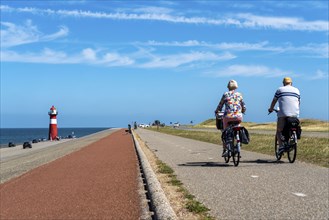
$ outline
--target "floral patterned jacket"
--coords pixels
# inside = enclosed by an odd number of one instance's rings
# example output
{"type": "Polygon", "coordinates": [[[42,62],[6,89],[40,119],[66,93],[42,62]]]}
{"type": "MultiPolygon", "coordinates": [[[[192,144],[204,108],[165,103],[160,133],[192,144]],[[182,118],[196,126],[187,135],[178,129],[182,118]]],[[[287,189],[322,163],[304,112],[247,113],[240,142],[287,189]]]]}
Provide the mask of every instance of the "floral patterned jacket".
{"type": "Polygon", "coordinates": [[[231,91],[225,92],[222,97],[220,102],[219,103],[215,112],[218,112],[222,110],[223,106],[224,104],[225,106],[224,117],[231,118],[238,118],[242,117],[242,115],[246,110],[246,108],[245,103],[244,103],[242,94],[233,90],[231,91]]]}

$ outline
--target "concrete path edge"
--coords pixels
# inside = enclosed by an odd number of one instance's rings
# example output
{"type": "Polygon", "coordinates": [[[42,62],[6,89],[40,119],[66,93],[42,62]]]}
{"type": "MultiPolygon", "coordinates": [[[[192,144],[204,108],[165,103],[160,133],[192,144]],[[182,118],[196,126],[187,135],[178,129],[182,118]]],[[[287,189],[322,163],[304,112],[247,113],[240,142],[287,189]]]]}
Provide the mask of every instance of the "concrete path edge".
{"type": "Polygon", "coordinates": [[[134,132],[132,132],[132,134],[134,141],[137,153],[139,155],[141,162],[142,167],[149,189],[151,197],[151,199],[153,203],[155,211],[156,219],[161,219],[174,220],[178,219],[177,216],[170,205],[170,204],[154,172],[149,163],[134,134],[134,132]]]}

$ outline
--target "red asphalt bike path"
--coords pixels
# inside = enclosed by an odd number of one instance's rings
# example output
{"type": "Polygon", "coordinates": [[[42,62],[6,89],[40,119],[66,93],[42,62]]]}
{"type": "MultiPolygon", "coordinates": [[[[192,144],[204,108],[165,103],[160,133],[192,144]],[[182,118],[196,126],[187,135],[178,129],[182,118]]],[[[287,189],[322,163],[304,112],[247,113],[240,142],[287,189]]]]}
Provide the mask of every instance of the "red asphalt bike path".
{"type": "Polygon", "coordinates": [[[80,150],[72,153],[61,158],[32,170],[25,174],[0,185],[0,219],[86,219],[139,219],[141,215],[138,182],[138,162],[131,135],[121,129],[100,140],[95,142],[80,150]]]}

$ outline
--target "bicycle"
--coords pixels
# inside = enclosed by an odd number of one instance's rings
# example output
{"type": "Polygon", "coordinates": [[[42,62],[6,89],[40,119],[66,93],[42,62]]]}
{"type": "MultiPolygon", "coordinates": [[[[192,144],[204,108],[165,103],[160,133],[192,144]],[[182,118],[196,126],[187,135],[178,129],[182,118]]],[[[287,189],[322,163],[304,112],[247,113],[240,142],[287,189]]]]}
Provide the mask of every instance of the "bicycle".
{"type": "MultiPolygon", "coordinates": [[[[285,125],[281,135],[281,139],[284,147],[280,148],[278,140],[277,135],[275,135],[275,154],[277,161],[281,160],[282,156],[286,153],[287,153],[289,163],[294,163],[296,159],[297,155],[297,145],[298,141],[297,140],[299,139],[297,135],[298,131],[299,124],[299,120],[295,117],[288,117],[287,116],[285,125]],[[290,122],[288,121],[292,119],[295,122],[290,122]]],[[[273,109],[277,114],[280,110],[274,109],[273,109]]],[[[271,113],[270,111],[269,114],[271,113]]]]}
{"type": "MultiPolygon", "coordinates": [[[[241,156],[239,155],[241,154],[240,150],[242,145],[241,138],[241,130],[245,129],[244,127],[240,125],[240,121],[230,121],[232,122],[228,122],[228,126],[226,129],[222,130],[222,138],[223,144],[225,144],[227,152],[228,153],[224,154],[224,159],[227,164],[229,162],[231,157],[232,157],[234,166],[238,166],[240,161],[241,156]]],[[[222,113],[218,113],[222,116],[223,118],[222,113]]],[[[219,115],[215,116],[218,117],[218,116],[219,115]]]]}

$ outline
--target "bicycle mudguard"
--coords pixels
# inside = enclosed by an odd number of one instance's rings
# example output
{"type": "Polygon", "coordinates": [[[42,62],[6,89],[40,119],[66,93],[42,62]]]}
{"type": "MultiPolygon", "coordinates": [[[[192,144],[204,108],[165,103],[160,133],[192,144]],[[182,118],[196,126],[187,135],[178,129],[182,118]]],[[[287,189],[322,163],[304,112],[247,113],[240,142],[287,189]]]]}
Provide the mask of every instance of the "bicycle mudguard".
{"type": "Polygon", "coordinates": [[[244,129],[246,129],[242,126],[238,127],[233,127],[234,132],[235,131],[239,131],[244,129]]]}

